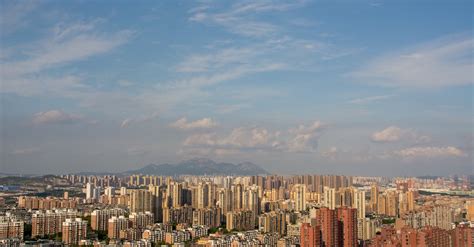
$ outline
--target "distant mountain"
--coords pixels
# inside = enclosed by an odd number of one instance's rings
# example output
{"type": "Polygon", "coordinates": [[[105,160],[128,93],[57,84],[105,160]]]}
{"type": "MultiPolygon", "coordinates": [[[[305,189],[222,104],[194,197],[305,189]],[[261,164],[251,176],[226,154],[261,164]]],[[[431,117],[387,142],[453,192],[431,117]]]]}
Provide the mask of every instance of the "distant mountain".
{"type": "Polygon", "coordinates": [[[162,175],[166,176],[181,175],[250,175],[269,174],[267,171],[252,163],[246,162],[238,164],[226,163],[220,163],[207,159],[191,159],[175,164],[163,164],[159,165],[153,164],[148,165],[140,169],[128,171],[123,174],[139,174],[162,175]]]}

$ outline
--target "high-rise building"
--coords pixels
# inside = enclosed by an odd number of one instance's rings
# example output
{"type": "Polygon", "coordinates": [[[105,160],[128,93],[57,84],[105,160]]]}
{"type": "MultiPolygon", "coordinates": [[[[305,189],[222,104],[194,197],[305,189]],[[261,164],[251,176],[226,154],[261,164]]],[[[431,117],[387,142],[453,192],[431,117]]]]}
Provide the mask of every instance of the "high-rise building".
{"type": "Polygon", "coordinates": [[[467,224],[459,224],[455,229],[451,230],[450,235],[451,233],[451,239],[452,247],[470,247],[474,246],[474,227],[469,226],[469,224],[465,223],[467,224]]]}
{"type": "Polygon", "coordinates": [[[368,218],[364,218],[366,219],[357,219],[357,223],[358,239],[367,240],[372,239],[375,235],[377,231],[377,226],[376,221],[368,218]]]}
{"type": "Polygon", "coordinates": [[[339,241],[342,237],[340,232],[339,223],[336,211],[329,208],[321,208],[319,211],[321,224],[322,236],[322,244],[325,246],[330,246],[339,247],[341,246],[339,241]]]}
{"type": "Polygon", "coordinates": [[[285,236],[286,234],[286,213],[283,211],[274,211],[266,213],[265,213],[259,216],[258,220],[259,222],[259,230],[262,232],[267,233],[271,233],[275,232],[279,234],[279,236],[285,236]]]}
{"type": "Polygon", "coordinates": [[[86,200],[90,200],[93,199],[94,187],[94,185],[88,182],[86,185],[86,190],[85,188],[86,194],[86,200]]]}
{"type": "Polygon", "coordinates": [[[37,209],[48,210],[53,209],[72,208],[76,208],[77,206],[77,201],[74,200],[61,198],[51,197],[42,198],[29,196],[21,196],[19,197],[18,198],[18,207],[20,208],[31,209],[37,209]]]}
{"type": "Polygon", "coordinates": [[[111,197],[115,195],[115,188],[113,187],[109,186],[105,188],[104,193],[106,196],[111,197]]]}
{"type": "Polygon", "coordinates": [[[434,227],[425,227],[420,229],[405,228],[401,229],[401,237],[402,247],[429,247],[433,246],[440,247],[451,247],[450,235],[448,231],[438,228],[434,227]]]}
{"type": "Polygon", "coordinates": [[[222,188],[217,191],[218,196],[217,198],[218,200],[219,206],[222,210],[223,214],[225,214],[230,211],[232,211],[233,205],[232,201],[233,199],[233,195],[231,189],[227,188],[222,188]]]}
{"type": "Polygon", "coordinates": [[[260,208],[259,187],[254,185],[254,186],[249,187],[244,191],[243,198],[243,206],[244,210],[250,211],[252,214],[253,224],[254,226],[257,222],[257,217],[260,213],[261,208],[260,208]]]}
{"type": "Polygon", "coordinates": [[[131,193],[130,198],[130,202],[129,206],[131,212],[141,212],[152,211],[154,206],[154,198],[151,192],[150,191],[142,190],[133,190],[131,193]]]}
{"type": "Polygon", "coordinates": [[[120,239],[120,231],[124,230],[129,228],[129,221],[125,216],[121,216],[117,217],[114,216],[108,220],[108,238],[113,239],[120,239]]]}
{"type": "Polygon", "coordinates": [[[121,187],[120,190],[120,195],[123,196],[127,195],[127,188],[125,187],[121,187]]]}
{"type": "Polygon", "coordinates": [[[216,207],[212,208],[204,208],[196,209],[193,213],[193,225],[204,225],[212,228],[213,227],[219,227],[221,224],[222,219],[221,218],[221,209],[216,207]]]}
{"type": "Polygon", "coordinates": [[[209,206],[209,205],[210,185],[207,183],[199,183],[198,187],[197,200],[197,208],[204,208],[209,206]]]}
{"type": "Polygon", "coordinates": [[[124,210],[120,208],[113,208],[115,209],[110,209],[94,210],[91,214],[91,229],[94,230],[107,231],[108,227],[108,220],[113,217],[117,216],[115,217],[126,214],[124,210]]]}
{"type": "Polygon", "coordinates": [[[32,214],[32,236],[40,236],[51,235],[56,234],[62,231],[63,227],[62,228],[62,223],[66,221],[66,219],[74,219],[78,216],[78,212],[74,210],[58,209],[56,210],[37,211],[32,214]]]}
{"type": "Polygon", "coordinates": [[[293,187],[293,194],[295,202],[295,207],[296,211],[302,211],[306,210],[306,186],[303,184],[298,184],[293,187]]]}
{"type": "Polygon", "coordinates": [[[399,215],[399,196],[397,191],[390,191],[386,193],[386,215],[389,216],[395,217],[399,215]]]}
{"type": "Polygon", "coordinates": [[[466,201],[466,212],[467,210],[466,218],[467,220],[472,221],[474,222],[474,199],[473,199],[466,201]]]}
{"type": "Polygon", "coordinates": [[[69,245],[78,245],[81,240],[86,239],[87,235],[87,221],[81,219],[81,218],[78,218],[74,219],[66,219],[66,221],[62,223],[62,240],[64,244],[69,245]]]}
{"type": "Polygon", "coordinates": [[[303,223],[300,228],[300,246],[303,247],[317,247],[322,246],[321,241],[321,229],[320,225],[312,225],[309,223],[303,223]]]}
{"type": "Polygon", "coordinates": [[[179,207],[183,205],[183,187],[182,183],[178,183],[172,182],[168,187],[170,192],[172,204],[172,207],[179,207]]]}
{"type": "Polygon", "coordinates": [[[21,221],[13,217],[12,218],[8,217],[0,217],[0,239],[10,239],[17,238],[21,240],[23,240],[24,232],[24,221],[21,221]]]}
{"type": "Polygon", "coordinates": [[[146,211],[148,212],[132,213],[129,216],[129,218],[130,226],[134,228],[135,229],[141,229],[151,225],[154,223],[154,217],[153,213],[146,211]]]}
{"type": "Polygon", "coordinates": [[[370,207],[372,211],[373,212],[377,212],[378,208],[378,203],[379,193],[378,186],[375,184],[374,183],[371,187],[370,200],[370,207]]]}
{"type": "Polygon", "coordinates": [[[339,223],[342,230],[342,236],[340,236],[339,239],[342,237],[342,246],[357,246],[357,233],[358,235],[357,226],[357,211],[353,208],[343,207],[337,209],[338,218],[340,222],[339,223]]]}
{"type": "Polygon", "coordinates": [[[251,211],[241,211],[237,212],[228,212],[226,216],[226,229],[230,231],[233,230],[241,230],[239,231],[251,230],[255,228],[254,213],[251,211]]]}
{"type": "Polygon", "coordinates": [[[387,213],[387,209],[386,204],[387,206],[387,200],[386,195],[382,194],[380,194],[378,195],[377,204],[377,208],[376,210],[377,214],[384,215],[388,214],[387,213]]]}
{"type": "Polygon", "coordinates": [[[240,184],[236,184],[238,185],[232,186],[233,197],[234,195],[233,202],[233,211],[240,210],[243,208],[243,186],[240,184]]]}
{"type": "Polygon", "coordinates": [[[415,201],[418,194],[417,191],[411,190],[407,192],[407,199],[408,211],[414,211],[415,209],[415,201]]]}
{"type": "Polygon", "coordinates": [[[324,206],[330,209],[334,210],[336,207],[336,190],[333,188],[328,187],[324,187],[324,194],[323,198],[324,206]]]}
{"type": "Polygon", "coordinates": [[[173,224],[182,224],[180,223],[192,224],[193,220],[193,208],[190,206],[185,206],[174,208],[175,207],[169,208],[163,208],[163,223],[168,224],[166,223],[173,224]]]}
{"type": "Polygon", "coordinates": [[[361,191],[357,190],[354,193],[354,200],[353,207],[357,209],[357,218],[360,219],[364,219],[366,214],[365,192],[366,191],[361,191]]]}

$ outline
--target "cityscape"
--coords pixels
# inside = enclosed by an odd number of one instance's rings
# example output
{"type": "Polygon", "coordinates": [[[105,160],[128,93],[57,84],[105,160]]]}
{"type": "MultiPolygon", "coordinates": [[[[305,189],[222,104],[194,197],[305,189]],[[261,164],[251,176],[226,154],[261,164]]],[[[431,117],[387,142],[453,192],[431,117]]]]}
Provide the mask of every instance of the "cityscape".
{"type": "Polygon", "coordinates": [[[474,247],[474,11],[474,1],[466,0],[337,0],[195,0],[136,0],[0,0],[0,247],[160,247],[474,247]]]}
{"type": "Polygon", "coordinates": [[[202,176],[191,175],[165,176],[134,174],[128,176],[67,174],[67,175],[24,178],[19,183],[10,177],[11,186],[3,186],[0,205],[3,209],[0,225],[0,243],[7,246],[17,246],[21,244],[43,246],[71,245],[98,246],[350,246],[472,246],[474,237],[474,193],[472,189],[473,176],[391,178],[330,175],[295,175],[291,176],[269,175],[235,176],[206,175],[202,176]]]}

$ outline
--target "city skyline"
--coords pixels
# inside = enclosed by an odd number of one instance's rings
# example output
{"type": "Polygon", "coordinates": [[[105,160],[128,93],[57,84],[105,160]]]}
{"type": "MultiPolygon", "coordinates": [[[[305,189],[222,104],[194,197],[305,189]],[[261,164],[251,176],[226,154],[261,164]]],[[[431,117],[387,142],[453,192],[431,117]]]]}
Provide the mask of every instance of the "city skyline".
{"type": "Polygon", "coordinates": [[[184,1],[154,2],[22,1],[1,1],[0,144],[0,172],[31,174],[94,172],[118,172],[138,169],[149,164],[175,163],[197,157],[232,163],[253,162],[273,174],[327,174],[399,176],[473,174],[473,64],[472,1],[397,2],[377,1],[303,1],[188,2],[184,1]]]}
{"type": "Polygon", "coordinates": [[[0,182],[6,184],[0,198],[0,244],[16,246],[20,244],[71,244],[119,247],[143,246],[152,247],[157,245],[178,246],[276,246],[280,247],[359,246],[381,247],[390,244],[397,247],[410,246],[471,247],[474,240],[474,205],[471,176],[427,178],[399,178],[328,175],[308,175],[282,176],[278,175],[256,176],[164,176],[132,174],[127,176],[105,175],[69,175],[23,178],[1,177],[0,182]]]}

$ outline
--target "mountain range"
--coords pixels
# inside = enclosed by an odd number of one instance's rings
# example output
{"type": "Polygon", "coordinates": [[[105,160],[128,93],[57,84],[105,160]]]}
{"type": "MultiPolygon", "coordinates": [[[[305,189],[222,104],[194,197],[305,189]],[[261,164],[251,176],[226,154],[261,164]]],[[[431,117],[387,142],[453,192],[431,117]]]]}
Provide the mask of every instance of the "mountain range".
{"type": "Polygon", "coordinates": [[[239,175],[243,176],[254,175],[265,175],[270,173],[253,163],[247,162],[236,164],[221,162],[216,162],[209,159],[199,158],[197,159],[191,159],[175,164],[164,164],[158,165],[154,164],[150,164],[142,168],[128,171],[123,173],[123,175],[134,174],[161,175],[165,176],[184,175],[239,175]]]}

